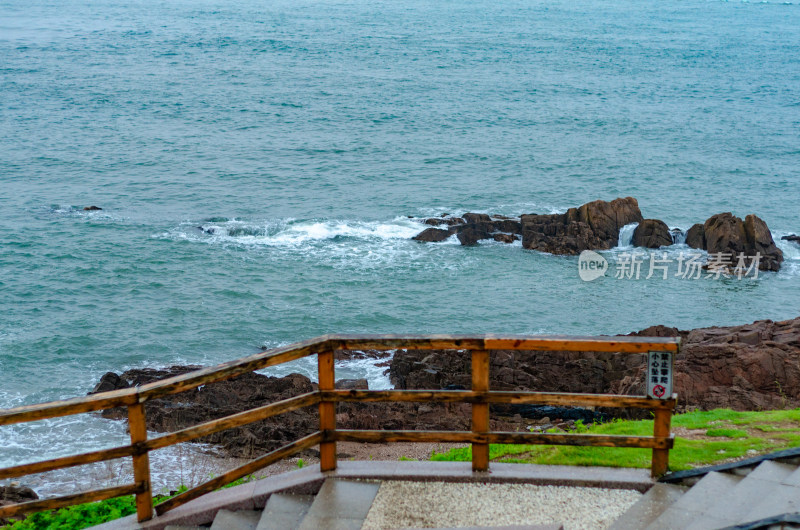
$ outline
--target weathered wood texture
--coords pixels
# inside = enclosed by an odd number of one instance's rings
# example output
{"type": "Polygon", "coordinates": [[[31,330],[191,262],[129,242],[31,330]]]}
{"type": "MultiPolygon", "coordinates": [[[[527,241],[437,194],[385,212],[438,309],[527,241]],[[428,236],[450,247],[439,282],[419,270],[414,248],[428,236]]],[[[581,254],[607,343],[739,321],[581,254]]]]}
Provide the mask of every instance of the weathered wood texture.
{"type": "MultiPolygon", "coordinates": [[[[135,501],[138,521],[142,522],[151,519],[153,514],[152,495],[150,475],[149,452],[133,454],[133,463],[134,480],[137,486],[137,490],[135,501]]],[[[131,444],[135,446],[147,440],[146,418],[144,404],[140,403],[128,407],[128,415],[131,444]]]]}
{"type": "MultiPolygon", "coordinates": [[[[334,389],[335,383],[334,352],[331,350],[326,352],[318,354],[318,369],[319,389],[322,391],[330,391],[334,389]]],[[[336,426],[336,405],[335,401],[321,401],[319,405],[319,428],[322,433],[326,433],[335,430],[336,426]]],[[[335,469],[337,464],[336,459],[336,446],[335,441],[324,441],[320,446],[320,465],[321,471],[331,471],[335,469]]]]}
{"type": "Polygon", "coordinates": [[[6,518],[25,513],[55,509],[84,503],[104,500],[116,497],[134,494],[138,492],[138,486],[135,484],[126,485],[96,490],[83,493],[41,500],[32,501],[0,507],[0,518],[6,518]]]}
{"type": "Polygon", "coordinates": [[[162,436],[150,439],[141,445],[148,451],[165,447],[192,440],[218,432],[268,418],[273,416],[292,411],[319,403],[320,399],[319,393],[313,392],[293,397],[243,412],[212,420],[162,436]]]}
{"type": "Polygon", "coordinates": [[[660,400],[637,396],[594,394],[548,393],[536,392],[500,391],[479,392],[471,391],[389,390],[334,390],[320,393],[321,400],[364,402],[449,402],[478,403],[537,404],[576,406],[588,406],[657,409],[674,409],[676,399],[660,400]]]}
{"type": "MultiPolygon", "coordinates": [[[[489,391],[489,353],[485,350],[473,350],[471,359],[472,377],[472,391],[480,393],[489,391]]],[[[489,403],[474,402],[472,406],[472,431],[477,434],[486,433],[490,430],[489,417],[489,403]]],[[[489,465],[489,444],[472,442],[472,471],[488,471],[489,465]]]]}
{"type": "Polygon", "coordinates": [[[326,337],[333,348],[354,350],[375,349],[379,350],[394,349],[453,349],[476,350],[529,350],[552,351],[585,351],[631,353],[645,353],[649,351],[677,351],[680,339],[671,337],[595,337],[543,335],[539,336],[510,336],[488,335],[478,336],[456,335],[330,335],[326,337]]]}
{"type": "Polygon", "coordinates": [[[338,429],[325,438],[340,441],[371,443],[414,442],[427,443],[484,443],[538,445],[557,445],[644,448],[656,448],[667,449],[672,447],[674,440],[669,437],[662,438],[643,436],[575,434],[500,432],[480,433],[457,431],[399,431],[393,430],[379,431],[338,429]]]}
{"type": "Polygon", "coordinates": [[[64,457],[38,462],[31,463],[0,469],[0,480],[15,477],[78,466],[103,461],[132,456],[137,450],[131,446],[123,446],[114,448],[90,452],[82,454],[64,457]]]}
{"type": "Polygon", "coordinates": [[[183,504],[232,482],[255,472],[277,461],[320,443],[322,439],[322,433],[317,432],[275,450],[202,484],[197,486],[156,506],[156,512],[160,515],[183,504]]]}
{"type": "MultiPolygon", "coordinates": [[[[667,473],[669,461],[669,449],[661,448],[654,448],[652,452],[651,469],[651,475],[654,477],[660,477],[667,473]]],[[[654,413],[654,437],[665,437],[670,436],[672,410],[657,409],[654,413]]],[[[674,400],[677,395],[672,395],[674,400]]]]}

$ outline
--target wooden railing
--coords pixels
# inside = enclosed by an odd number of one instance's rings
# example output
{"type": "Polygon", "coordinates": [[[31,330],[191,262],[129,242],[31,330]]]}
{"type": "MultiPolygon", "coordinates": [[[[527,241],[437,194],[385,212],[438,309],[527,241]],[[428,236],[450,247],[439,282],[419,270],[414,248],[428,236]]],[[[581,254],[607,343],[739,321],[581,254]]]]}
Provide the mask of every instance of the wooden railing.
{"type": "Polygon", "coordinates": [[[67,400],[0,410],[0,426],[127,406],[131,444],[123,446],[0,469],[0,480],[124,457],[132,457],[134,482],[126,485],[0,507],[0,518],[133,494],[135,495],[138,520],[145,521],[153,517],[152,490],[150,480],[149,452],[309,406],[318,405],[320,430],[190,489],[155,506],[155,511],[160,514],[312,446],[320,445],[320,465],[322,472],[336,469],[336,443],[348,441],[363,442],[443,442],[468,443],[472,445],[472,467],[475,472],[489,471],[489,443],[538,444],[645,448],[652,449],[651,474],[658,477],[667,471],[669,450],[674,446],[669,424],[677,401],[674,394],[658,399],[636,396],[559,393],[489,391],[489,360],[491,350],[584,351],[634,354],[661,352],[668,354],[669,366],[679,347],[679,338],[537,336],[531,337],[470,336],[328,335],[134,388],[108,392],[67,400]],[[319,371],[318,390],[148,439],[144,404],[148,401],[247,373],[306,357],[317,354],[319,371]],[[468,391],[400,390],[379,391],[335,389],[334,350],[467,349],[472,355],[472,389],[468,391]],[[634,436],[563,433],[490,432],[489,403],[566,405],[574,406],[642,408],[654,411],[654,436],[634,436]],[[472,404],[472,431],[345,430],[336,428],[336,402],[431,402],[472,404]]]}

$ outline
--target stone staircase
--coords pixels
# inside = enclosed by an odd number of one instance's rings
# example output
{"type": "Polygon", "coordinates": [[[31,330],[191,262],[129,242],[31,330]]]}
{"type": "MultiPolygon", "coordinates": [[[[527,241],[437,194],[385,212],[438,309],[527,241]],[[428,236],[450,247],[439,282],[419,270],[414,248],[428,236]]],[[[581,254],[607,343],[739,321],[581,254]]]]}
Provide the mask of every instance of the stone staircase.
{"type": "MultiPolygon", "coordinates": [[[[330,479],[325,481],[316,496],[276,493],[270,496],[263,510],[241,510],[237,511],[219,510],[209,529],[213,530],[360,530],[379,488],[379,483],[330,479]]],[[[203,527],[177,526],[169,525],[164,530],[195,530],[203,527]]]]}
{"type": "Polygon", "coordinates": [[[611,530],[663,530],[684,529],[688,530],[786,528],[800,528],[800,464],[798,457],[790,455],[786,458],[758,459],[675,474],[654,485],[642,498],[611,526],[611,530]]]}

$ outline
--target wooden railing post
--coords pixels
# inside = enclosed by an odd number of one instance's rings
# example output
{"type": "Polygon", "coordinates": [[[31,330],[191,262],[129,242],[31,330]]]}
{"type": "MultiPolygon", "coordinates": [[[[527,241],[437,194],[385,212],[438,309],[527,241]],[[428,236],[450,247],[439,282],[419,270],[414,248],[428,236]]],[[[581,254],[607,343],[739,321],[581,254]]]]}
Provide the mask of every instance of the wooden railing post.
{"type": "MultiPolygon", "coordinates": [[[[670,437],[672,408],[659,408],[655,410],[654,425],[654,437],[670,437]]],[[[651,476],[655,478],[663,476],[668,471],[669,457],[669,449],[652,449],[651,476]]]]}
{"type": "MultiPolygon", "coordinates": [[[[133,462],[134,481],[138,489],[136,496],[136,504],[138,522],[146,521],[152,518],[153,512],[152,491],[151,487],[149,461],[149,454],[146,450],[141,454],[134,454],[132,458],[133,462]]],[[[143,403],[138,403],[128,407],[128,414],[131,443],[135,444],[147,441],[146,417],[143,403]]]]}
{"type": "MultiPolygon", "coordinates": [[[[334,390],[335,386],[334,355],[334,351],[327,351],[318,354],[319,391],[325,391],[334,390]]],[[[326,436],[336,430],[335,401],[323,401],[319,403],[319,411],[320,431],[326,436]]],[[[333,441],[324,441],[320,443],[320,468],[322,472],[335,470],[337,465],[336,458],[336,443],[333,441]]]]}
{"type": "MultiPolygon", "coordinates": [[[[472,391],[477,392],[485,392],[489,390],[489,355],[487,350],[472,350],[472,391]]],[[[489,430],[489,403],[472,403],[472,432],[486,434],[489,430]]],[[[489,463],[489,443],[472,443],[472,471],[488,471],[489,463]]]]}

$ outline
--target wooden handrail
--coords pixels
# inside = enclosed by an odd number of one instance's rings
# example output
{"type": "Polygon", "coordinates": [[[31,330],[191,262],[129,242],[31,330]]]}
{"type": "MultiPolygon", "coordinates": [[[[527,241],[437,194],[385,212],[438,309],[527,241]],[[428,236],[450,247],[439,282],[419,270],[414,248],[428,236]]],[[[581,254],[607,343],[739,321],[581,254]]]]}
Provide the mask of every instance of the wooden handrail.
{"type": "Polygon", "coordinates": [[[335,390],[320,392],[320,400],[346,402],[444,402],[522,404],[538,404],[580,406],[591,406],[615,408],[632,408],[672,410],[676,404],[676,398],[662,400],[636,396],[599,394],[526,392],[518,391],[490,391],[486,392],[466,391],[391,390],[335,390]]]}
{"type": "Polygon", "coordinates": [[[323,439],[335,441],[378,443],[413,442],[422,443],[454,443],[548,445],[616,447],[663,449],[673,448],[673,438],[669,437],[609,435],[514,432],[492,432],[482,433],[458,431],[451,431],[369,430],[352,430],[338,429],[323,439]]]}
{"type": "Polygon", "coordinates": [[[309,406],[319,405],[320,431],[275,450],[158,505],[154,510],[160,514],[293,454],[319,444],[321,471],[336,469],[336,441],[376,442],[456,442],[472,444],[473,471],[489,470],[489,443],[565,445],[652,448],[651,474],[658,477],[666,472],[673,438],[670,434],[670,419],[677,402],[676,394],[664,399],[635,396],[489,390],[489,362],[492,350],[581,351],[628,353],[665,352],[678,353],[680,338],[535,336],[531,337],[487,335],[327,335],[137,387],[66,400],[0,410],[0,426],[120,407],[128,407],[131,441],[130,445],[0,469],[0,479],[126,457],[133,457],[134,484],[61,497],[0,507],[0,517],[135,494],[139,522],[149,519],[153,512],[148,452],[177,444],[309,406]],[[318,358],[319,390],[202,423],[151,439],[147,438],[144,402],[316,354],[318,358]],[[360,350],[439,349],[472,351],[472,391],[389,390],[335,390],[334,350],[360,350]],[[654,436],[591,435],[585,434],[490,432],[488,405],[492,403],[644,408],[654,410],[654,436]],[[472,431],[385,431],[336,429],[336,403],[341,401],[364,402],[459,402],[472,404],[472,431]]]}

